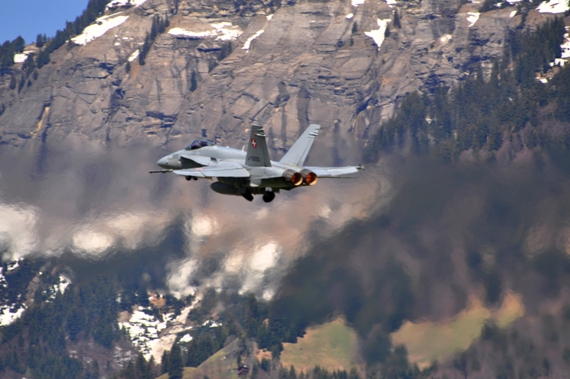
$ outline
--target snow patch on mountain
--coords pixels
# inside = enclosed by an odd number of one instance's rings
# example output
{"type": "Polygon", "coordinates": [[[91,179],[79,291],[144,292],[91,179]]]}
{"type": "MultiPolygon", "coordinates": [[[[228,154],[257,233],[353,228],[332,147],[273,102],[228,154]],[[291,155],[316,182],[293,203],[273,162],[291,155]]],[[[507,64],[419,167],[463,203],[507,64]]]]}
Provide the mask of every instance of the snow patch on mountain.
{"type": "Polygon", "coordinates": [[[568,26],[566,29],[567,33],[564,34],[564,41],[562,45],[561,46],[562,51],[561,56],[561,58],[565,59],[569,59],[570,57],[570,35],[568,32],[570,28],[568,26]]]}
{"type": "Polygon", "coordinates": [[[365,35],[372,38],[378,47],[379,50],[385,38],[385,34],[387,27],[389,21],[390,23],[390,19],[378,19],[377,22],[379,29],[375,30],[372,30],[368,32],[364,32],[365,35]]]}
{"type": "Polygon", "coordinates": [[[200,39],[208,37],[216,36],[218,34],[213,30],[204,31],[196,32],[187,30],[182,28],[177,27],[169,30],[169,34],[176,37],[181,38],[196,39],[200,39]]]}
{"type": "Polygon", "coordinates": [[[7,283],[5,278],[3,274],[3,269],[4,268],[0,267],[0,288],[7,288],[7,283]]]}
{"type": "Polygon", "coordinates": [[[11,305],[4,305],[0,306],[0,326],[4,326],[8,325],[12,323],[21,317],[26,308],[24,304],[15,304],[11,305]]]}
{"type": "Polygon", "coordinates": [[[14,54],[14,63],[24,63],[26,60],[30,52],[29,50],[28,52],[18,53],[14,54]]]}
{"type": "Polygon", "coordinates": [[[115,0],[106,5],[106,9],[108,10],[112,10],[115,8],[131,5],[135,7],[138,7],[147,1],[145,0],[115,0]]]}
{"type": "Polygon", "coordinates": [[[219,22],[210,24],[211,30],[193,31],[177,27],[171,29],[167,32],[173,36],[178,38],[197,39],[201,39],[209,37],[216,37],[216,40],[230,41],[235,39],[241,35],[242,33],[241,29],[229,22],[219,22]]]}
{"type": "Polygon", "coordinates": [[[14,261],[7,264],[7,268],[6,272],[9,272],[14,270],[18,268],[20,264],[20,259],[18,259],[14,261]]]}
{"type": "Polygon", "coordinates": [[[251,42],[258,37],[265,31],[263,29],[256,32],[256,33],[247,39],[242,49],[247,50],[251,49],[250,48],[251,42]]]}
{"type": "Polygon", "coordinates": [[[133,62],[139,55],[140,54],[140,50],[136,50],[129,56],[128,60],[129,62],[133,62]]]}
{"type": "Polygon", "coordinates": [[[106,32],[120,25],[125,22],[128,18],[128,16],[123,16],[119,14],[115,14],[111,15],[105,16],[99,18],[92,24],[86,27],[83,32],[79,35],[70,39],[75,43],[81,45],[85,45],[99,37],[103,36],[106,32]]]}
{"type": "Polygon", "coordinates": [[[66,277],[60,274],[59,278],[59,282],[56,284],[52,286],[52,296],[54,299],[58,292],[59,293],[64,294],[66,289],[71,283],[71,281],[66,277]]]}
{"type": "Polygon", "coordinates": [[[216,30],[219,36],[215,39],[227,41],[235,39],[241,35],[242,31],[236,26],[229,22],[220,22],[211,24],[216,30]]]}
{"type": "MultiPolygon", "coordinates": [[[[170,349],[178,334],[191,330],[192,326],[186,324],[189,312],[194,307],[191,305],[182,309],[180,315],[176,316],[171,313],[162,315],[162,321],[157,317],[155,312],[149,307],[139,307],[135,309],[127,320],[118,323],[120,327],[126,331],[133,345],[148,359],[152,356],[156,361],[160,361],[163,352],[170,349]]],[[[190,342],[192,338],[189,334],[185,341],[190,342]]],[[[210,327],[220,326],[212,321],[210,327]]]]}
{"type": "Polygon", "coordinates": [[[570,9],[569,8],[568,1],[566,0],[549,0],[551,1],[546,1],[540,4],[537,8],[537,10],[541,13],[556,13],[554,14],[563,13],[570,9]]]}
{"type": "MultiPolygon", "coordinates": [[[[154,341],[159,339],[159,333],[167,327],[167,321],[161,321],[156,318],[152,313],[151,308],[147,308],[139,307],[138,309],[134,310],[128,321],[119,323],[120,327],[124,328],[134,346],[138,348],[143,353],[148,360],[151,356],[152,344],[154,341]]],[[[167,320],[167,315],[163,318],[167,320]]]]}
{"type": "Polygon", "coordinates": [[[469,28],[473,26],[478,20],[480,16],[480,13],[478,12],[468,12],[467,15],[467,20],[469,23],[469,28]]]}

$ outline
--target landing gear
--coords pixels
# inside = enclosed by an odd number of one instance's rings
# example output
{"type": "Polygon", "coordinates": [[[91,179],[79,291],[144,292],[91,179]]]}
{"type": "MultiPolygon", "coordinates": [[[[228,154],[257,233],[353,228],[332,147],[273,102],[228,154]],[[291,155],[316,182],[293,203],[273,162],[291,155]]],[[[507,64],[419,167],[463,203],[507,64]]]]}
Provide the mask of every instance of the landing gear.
{"type": "Polygon", "coordinates": [[[185,176],[186,180],[189,181],[193,179],[194,180],[198,180],[198,179],[197,177],[189,176],[185,176]]]}
{"type": "Polygon", "coordinates": [[[249,190],[245,191],[247,192],[242,193],[242,196],[247,200],[251,202],[253,200],[253,196],[249,190]]]}
{"type": "Polygon", "coordinates": [[[271,191],[266,191],[263,195],[263,201],[267,203],[268,203],[274,200],[275,196],[275,193],[271,191]]]}

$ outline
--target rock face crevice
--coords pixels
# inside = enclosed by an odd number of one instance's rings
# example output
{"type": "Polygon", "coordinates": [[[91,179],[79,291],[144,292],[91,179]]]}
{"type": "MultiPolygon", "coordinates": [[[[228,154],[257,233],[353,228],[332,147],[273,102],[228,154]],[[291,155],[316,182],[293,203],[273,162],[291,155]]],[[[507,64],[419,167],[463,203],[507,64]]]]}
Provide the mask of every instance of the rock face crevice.
{"type": "MultiPolygon", "coordinates": [[[[67,44],[52,54],[52,62],[41,69],[37,79],[19,92],[9,89],[9,72],[0,77],[0,102],[6,109],[0,117],[0,143],[18,146],[62,141],[73,136],[118,145],[141,144],[178,146],[199,135],[217,139],[221,144],[240,145],[245,140],[250,123],[256,121],[265,124],[272,149],[285,151],[309,123],[321,123],[323,127],[320,140],[331,146],[345,140],[347,148],[339,149],[337,160],[347,159],[351,146],[366,140],[393,111],[394,107],[406,94],[416,91],[430,91],[441,85],[450,86],[460,82],[478,62],[489,68],[491,60],[501,56],[507,31],[520,25],[521,16],[513,16],[514,6],[482,13],[473,25],[468,19],[470,12],[477,12],[479,5],[453,0],[411,0],[389,5],[383,0],[369,0],[354,6],[346,0],[281,2],[277,0],[241,1],[210,0],[186,1],[148,0],[140,6],[122,11],[126,21],[85,45],[67,44]],[[170,27],[156,38],[141,67],[136,56],[156,14],[169,17],[170,27]],[[393,23],[396,8],[400,27],[393,23]],[[379,33],[385,24],[388,32],[379,33]]],[[[18,66],[11,70],[18,76],[18,66]]]]}

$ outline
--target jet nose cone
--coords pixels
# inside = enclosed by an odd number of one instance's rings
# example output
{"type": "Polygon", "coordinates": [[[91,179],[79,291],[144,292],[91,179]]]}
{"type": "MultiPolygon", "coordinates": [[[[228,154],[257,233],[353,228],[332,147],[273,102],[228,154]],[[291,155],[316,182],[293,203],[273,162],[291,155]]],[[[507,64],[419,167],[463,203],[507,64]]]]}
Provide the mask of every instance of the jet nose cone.
{"type": "Polygon", "coordinates": [[[163,168],[169,168],[168,165],[168,156],[164,156],[166,157],[163,157],[157,161],[157,165],[163,168]]]}

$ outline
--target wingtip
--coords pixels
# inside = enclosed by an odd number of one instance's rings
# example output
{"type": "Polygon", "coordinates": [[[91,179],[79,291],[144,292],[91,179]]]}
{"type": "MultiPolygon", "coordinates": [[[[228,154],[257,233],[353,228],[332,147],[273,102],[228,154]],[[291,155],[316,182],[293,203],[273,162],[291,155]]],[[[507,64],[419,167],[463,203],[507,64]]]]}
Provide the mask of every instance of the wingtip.
{"type": "Polygon", "coordinates": [[[363,164],[361,164],[357,166],[357,170],[364,170],[365,168],[363,164]]]}

